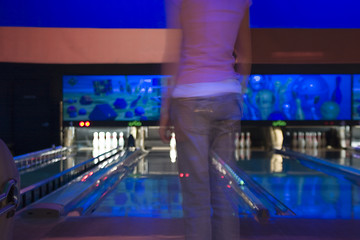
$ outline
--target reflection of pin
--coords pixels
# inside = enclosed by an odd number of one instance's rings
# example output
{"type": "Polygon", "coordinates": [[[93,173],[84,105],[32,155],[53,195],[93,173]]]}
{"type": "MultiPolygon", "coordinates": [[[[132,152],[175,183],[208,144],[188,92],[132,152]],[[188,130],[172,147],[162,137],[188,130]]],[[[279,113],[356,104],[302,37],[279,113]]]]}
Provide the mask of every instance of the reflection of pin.
{"type": "Polygon", "coordinates": [[[270,171],[272,172],[274,172],[278,173],[283,171],[283,159],[282,155],[278,154],[273,154],[273,155],[270,162],[270,171]]]}
{"type": "Polygon", "coordinates": [[[123,132],[120,132],[119,137],[119,148],[122,150],[124,147],[125,143],[124,139],[123,132]]]}
{"type": "Polygon", "coordinates": [[[170,159],[172,163],[175,163],[177,158],[177,152],[175,148],[171,149],[170,150],[170,159]]]}
{"type": "Polygon", "coordinates": [[[248,148],[245,150],[246,158],[247,160],[251,160],[251,152],[250,148],[248,148]]]}
{"type": "Polygon", "coordinates": [[[239,151],[240,159],[243,160],[245,159],[245,151],[242,147],[239,151]]]}
{"type": "Polygon", "coordinates": [[[236,162],[237,161],[239,161],[240,157],[240,150],[237,148],[235,148],[234,154],[236,162]]]}

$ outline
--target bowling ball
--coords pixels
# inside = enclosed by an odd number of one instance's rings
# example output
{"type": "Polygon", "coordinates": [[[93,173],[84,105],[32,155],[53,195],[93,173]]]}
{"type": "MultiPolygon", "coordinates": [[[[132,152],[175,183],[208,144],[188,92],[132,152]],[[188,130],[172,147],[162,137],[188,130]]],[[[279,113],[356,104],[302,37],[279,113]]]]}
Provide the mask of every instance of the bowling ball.
{"type": "Polygon", "coordinates": [[[266,88],[267,86],[267,82],[265,78],[265,76],[261,75],[251,75],[249,78],[249,84],[250,88],[254,91],[258,91],[266,88]]]}
{"type": "Polygon", "coordinates": [[[304,111],[311,109],[315,105],[321,106],[324,102],[329,100],[329,87],[326,81],[321,76],[315,75],[309,75],[307,76],[303,76],[298,79],[292,89],[292,91],[301,101],[301,105],[304,111]]]}
{"type": "Polygon", "coordinates": [[[336,102],[331,101],[327,101],[323,103],[320,110],[321,112],[322,118],[325,120],[336,120],[338,116],[340,111],[340,107],[339,106],[336,102]]]}

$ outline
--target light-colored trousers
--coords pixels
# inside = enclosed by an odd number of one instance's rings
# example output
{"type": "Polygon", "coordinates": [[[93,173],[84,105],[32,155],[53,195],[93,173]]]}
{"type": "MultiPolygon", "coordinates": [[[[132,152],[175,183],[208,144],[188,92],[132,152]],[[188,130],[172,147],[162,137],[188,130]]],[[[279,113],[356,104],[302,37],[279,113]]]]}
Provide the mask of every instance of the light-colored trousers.
{"type": "Polygon", "coordinates": [[[179,173],[185,174],[180,179],[183,198],[183,206],[186,234],[185,232],[186,240],[232,240],[239,239],[239,220],[237,214],[239,210],[233,208],[224,191],[225,186],[221,182],[220,176],[211,165],[211,159],[210,152],[213,151],[230,166],[234,164],[235,160],[234,156],[235,146],[235,132],[240,132],[241,107],[240,94],[231,93],[219,96],[194,98],[173,98],[171,108],[171,119],[175,129],[178,159],[178,165],[179,173]]]}

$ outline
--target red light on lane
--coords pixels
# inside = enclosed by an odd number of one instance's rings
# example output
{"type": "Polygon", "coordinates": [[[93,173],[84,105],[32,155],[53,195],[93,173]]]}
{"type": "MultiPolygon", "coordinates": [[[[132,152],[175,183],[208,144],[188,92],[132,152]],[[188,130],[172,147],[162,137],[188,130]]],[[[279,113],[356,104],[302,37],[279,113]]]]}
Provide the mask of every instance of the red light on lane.
{"type": "Polygon", "coordinates": [[[85,124],[82,120],[80,123],[79,121],[79,126],[82,127],[84,127],[85,124]]]}
{"type": "Polygon", "coordinates": [[[187,173],[186,172],[185,177],[189,177],[189,173],[187,173]]]}
{"type": "Polygon", "coordinates": [[[83,182],[85,182],[89,176],[90,175],[86,175],[80,180],[83,182]]]}
{"type": "Polygon", "coordinates": [[[227,185],[227,188],[231,188],[231,186],[229,185],[227,185]]]}
{"type": "Polygon", "coordinates": [[[184,173],[180,173],[179,175],[181,178],[184,177],[184,173]]]}
{"type": "Polygon", "coordinates": [[[86,121],[85,124],[86,127],[89,127],[91,125],[89,121],[86,121]]]}

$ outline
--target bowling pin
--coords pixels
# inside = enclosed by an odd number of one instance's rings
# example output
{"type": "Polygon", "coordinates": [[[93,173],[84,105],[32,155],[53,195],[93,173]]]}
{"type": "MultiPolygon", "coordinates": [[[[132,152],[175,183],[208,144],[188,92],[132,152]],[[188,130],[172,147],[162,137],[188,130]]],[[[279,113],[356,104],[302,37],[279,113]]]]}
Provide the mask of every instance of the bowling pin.
{"type": "Polygon", "coordinates": [[[93,140],[92,145],[93,143],[93,148],[98,148],[99,146],[99,136],[98,132],[94,132],[93,135],[93,140]]]}
{"type": "Polygon", "coordinates": [[[251,147],[251,141],[250,132],[246,132],[246,138],[245,142],[246,148],[250,149],[251,147]]]}
{"type": "Polygon", "coordinates": [[[120,150],[123,150],[124,148],[125,143],[124,138],[123,132],[120,132],[119,135],[119,146],[120,150]]]}
{"type": "Polygon", "coordinates": [[[310,132],[306,132],[306,143],[305,144],[306,148],[312,148],[312,137],[310,132]]]}
{"type": "Polygon", "coordinates": [[[292,141],[292,148],[296,149],[298,146],[298,141],[297,132],[293,132],[292,141]]]}
{"type": "Polygon", "coordinates": [[[321,137],[322,133],[321,132],[317,132],[317,137],[316,135],[317,138],[318,148],[322,148],[322,144],[321,139],[322,141],[321,137]]]}
{"type": "Polygon", "coordinates": [[[175,163],[176,161],[177,155],[176,146],[176,142],[175,133],[171,133],[170,146],[170,158],[172,163],[175,163]]]}
{"type": "Polygon", "coordinates": [[[316,148],[314,149],[318,148],[318,142],[316,132],[313,132],[312,134],[312,138],[313,148],[316,148]]]}
{"type": "Polygon", "coordinates": [[[111,138],[112,144],[112,148],[117,148],[118,142],[117,138],[117,134],[118,133],[114,132],[112,134],[112,140],[111,138]]]}
{"type": "Polygon", "coordinates": [[[298,144],[300,149],[304,149],[305,147],[305,140],[304,136],[305,137],[303,132],[299,132],[298,135],[298,144]]]}
{"type": "Polygon", "coordinates": [[[105,144],[105,132],[100,132],[99,135],[99,147],[103,147],[105,144]]]}
{"type": "Polygon", "coordinates": [[[245,133],[243,132],[241,132],[241,133],[240,137],[241,135],[240,139],[240,144],[239,144],[241,149],[243,149],[245,144],[245,133]]]}
{"type": "Polygon", "coordinates": [[[248,147],[245,151],[245,155],[247,160],[251,160],[251,149],[249,148],[248,147]]]}
{"type": "Polygon", "coordinates": [[[111,148],[112,141],[111,137],[111,133],[110,132],[106,132],[105,137],[105,146],[107,149],[111,148]]]}
{"type": "Polygon", "coordinates": [[[240,147],[240,142],[239,138],[240,136],[238,132],[236,132],[235,135],[234,146],[235,144],[235,150],[239,149],[240,147]]]}
{"type": "Polygon", "coordinates": [[[171,133],[170,148],[176,148],[176,144],[175,133],[171,133]]]}

